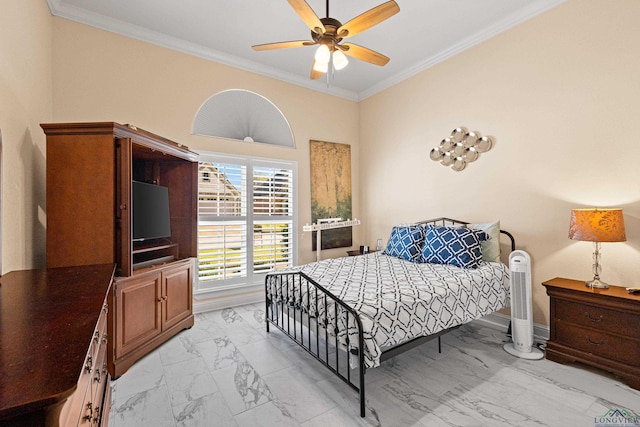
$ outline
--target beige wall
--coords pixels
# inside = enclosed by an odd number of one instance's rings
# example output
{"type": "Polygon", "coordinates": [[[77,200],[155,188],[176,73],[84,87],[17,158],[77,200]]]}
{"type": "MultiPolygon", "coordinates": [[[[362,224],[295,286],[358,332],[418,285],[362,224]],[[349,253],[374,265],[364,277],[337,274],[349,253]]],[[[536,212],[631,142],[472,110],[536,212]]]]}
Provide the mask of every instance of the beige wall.
{"type": "MultiPolygon", "coordinates": [[[[315,254],[311,249],[311,235],[302,231],[302,225],[310,221],[309,140],[313,139],[347,144],[351,145],[354,170],[359,161],[359,120],[357,103],[334,97],[195,57],[62,19],[54,18],[53,34],[54,46],[53,70],[54,80],[54,121],[112,121],[134,124],[141,128],[185,144],[193,149],[293,160],[298,161],[299,253],[298,262],[305,263],[315,260],[315,254]],[[296,149],[190,135],[194,117],[202,103],[215,94],[226,89],[246,89],[264,96],[273,102],[283,113],[292,127],[296,149]]],[[[356,175],[353,179],[353,212],[360,216],[359,181],[356,175]]],[[[345,255],[345,248],[323,252],[323,257],[345,255]]],[[[354,243],[361,241],[357,227],[354,232],[354,243]]]]}
{"type": "Polygon", "coordinates": [[[366,238],[373,243],[378,236],[386,239],[393,223],[445,216],[479,222],[500,219],[504,228],[513,232],[519,248],[529,252],[533,260],[534,320],[548,325],[548,300],[540,282],[557,276],[581,279],[591,279],[592,244],[567,239],[570,210],[577,207],[620,207],[624,208],[628,242],[603,244],[603,280],[626,286],[637,286],[640,273],[640,166],[640,147],[635,134],[640,112],[640,27],[636,22],[640,12],[638,0],[599,1],[595,0],[572,0],[360,103],[361,149],[360,177],[363,184],[362,209],[366,214],[366,238]],[[496,137],[496,147],[460,173],[429,160],[429,150],[458,125],[496,137]]]}
{"type": "MultiPolygon", "coordinates": [[[[634,128],[640,108],[640,56],[638,52],[640,3],[635,0],[572,0],[360,103],[354,103],[51,16],[44,2],[0,1],[0,127],[3,139],[2,271],[44,265],[45,184],[44,179],[45,140],[38,123],[50,121],[114,121],[132,124],[199,149],[297,160],[299,165],[299,227],[310,219],[308,140],[315,139],[351,144],[354,179],[354,215],[363,219],[363,225],[356,228],[354,244],[387,238],[392,224],[444,215],[475,221],[501,220],[504,228],[513,232],[520,248],[529,251],[534,262],[535,321],[548,323],[548,301],[539,282],[557,276],[589,279],[592,247],[589,243],[569,241],[566,237],[571,207],[624,207],[629,242],[603,245],[604,280],[627,286],[637,285],[640,218],[639,168],[634,164],[640,156],[634,128]],[[211,95],[229,88],[249,89],[267,97],[281,109],[292,126],[297,149],[278,148],[189,135],[192,121],[199,106],[211,95]],[[455,127],[462,125],[496,137],[496,147],[459,174],[428,159],[428,151],[455,127]],[[327,126],[339,116],[341,125],[327,126]]],[[[309,235],[300,232],[300,263],[314,260],[309,235]]],[[[327,252],[325,256],[342,255],[343,249],[327,252]]]]}
{"type": "Polygon", "coordinates": [[[51,50],[52,18],[45,1],[26,1],[0,0],[0,130],[2,137],[2,253],[1,274],[12,270],[44,266],[45,246],[45,149],[44,136],[38,124],[52,119],[51,50]]]}

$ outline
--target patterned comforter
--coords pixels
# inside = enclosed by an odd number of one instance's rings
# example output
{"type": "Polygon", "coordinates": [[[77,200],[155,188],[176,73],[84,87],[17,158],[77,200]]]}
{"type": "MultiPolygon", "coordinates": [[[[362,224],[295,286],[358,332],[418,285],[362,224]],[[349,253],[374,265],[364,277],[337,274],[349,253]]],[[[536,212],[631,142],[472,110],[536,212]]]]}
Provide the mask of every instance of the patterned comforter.
{"type": "MultiPolygon", "coordinates": [[[[363,327],[365,350],[364,355],[366,368],[379,366],[381,351],[421,336],[429,335],[473,320],[494,312],[509,305],[509,270],[505,264],[493,262],[483,262],[478,269],[465,269],[448,265],[409,262],[377,252],[366,255],[325,260],[283,270],[277,272],[303,272],[338,297],[359,314],[363,327]]],[[[321,313],[314,313],[320,318],[321,313]]]]}

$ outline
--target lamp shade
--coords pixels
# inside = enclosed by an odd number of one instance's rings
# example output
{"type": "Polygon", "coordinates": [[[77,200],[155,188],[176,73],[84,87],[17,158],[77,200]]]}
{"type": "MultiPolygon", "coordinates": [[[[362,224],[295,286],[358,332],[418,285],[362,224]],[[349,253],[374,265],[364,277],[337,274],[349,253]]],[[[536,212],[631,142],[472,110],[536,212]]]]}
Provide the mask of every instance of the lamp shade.
{"type": "Polygon", "coordinates": [[[321,44],[316,51],[315,56],[315,58],[316,62],[323,63],[328,63],[330,59],[331,55],[331,52],[328,46],[324,44],[321,44]]]}
{"type": "Polygon", "coordinates": [[[574,240],[598,242],[619,242],[626,241],[626,237],[623,214],[621,209],[574,209],[571,214],[571,218],[569,232],[569,238],[574,240]]]}
{"type": "Polygon", "coordinates": [[[333,63],[336,70],[341,70],[347,66],[348,64],[348,60],[346,56],[341,51],[337,50],[333,52],[333,63]]]}

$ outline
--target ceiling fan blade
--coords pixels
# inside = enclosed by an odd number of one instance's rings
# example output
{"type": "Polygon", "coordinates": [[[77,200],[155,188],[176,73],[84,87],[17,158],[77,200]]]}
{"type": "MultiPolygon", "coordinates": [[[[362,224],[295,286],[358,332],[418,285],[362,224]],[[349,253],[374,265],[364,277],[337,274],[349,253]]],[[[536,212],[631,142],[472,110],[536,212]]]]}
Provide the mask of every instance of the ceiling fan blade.
{"type": "Polygon", "coordinates": [[[291,5],[294,10],[311,30],[316,33],[322,35],[325,31],[325,27],[311,7],[307,4],[305,0],[288,0],[289,4],[291,5]]]}
{"type": "Polygon", "coordinates": [[[355,44],[346,43],[341,45],[338,45],[345,54],[352,57],[375,65],[384,66],[389,62],[390,58],[386,57],[386,56],[372,50],[355,44]]]}
{"type": "Polygon", "coordinates": [[[295,41],[288,41],[255,45],[251,47],[256,51],[273,50],[277,49],[294,48],[308,46],[316,44],[316,42],[312,41],[299,40],[295,41]]]}
{"type": "Polygon", "coordinates": [[[339,38],[345,38],[353,36],[370,28],[380,23],[394,15],[400,11],[398,4],[394,0],[390,0],[380,5],[375,7],[352,19],[340,27],[338,29],[336,33],[339,38]]]}
{"type": "Polygon", "coordinates": [[[310,77],[311,80],[316,80],[321,78],[321,77],[325,74],[320,71],[315,70],[315,65],[316,61],[314,59],[312,66],[310,77]]]}

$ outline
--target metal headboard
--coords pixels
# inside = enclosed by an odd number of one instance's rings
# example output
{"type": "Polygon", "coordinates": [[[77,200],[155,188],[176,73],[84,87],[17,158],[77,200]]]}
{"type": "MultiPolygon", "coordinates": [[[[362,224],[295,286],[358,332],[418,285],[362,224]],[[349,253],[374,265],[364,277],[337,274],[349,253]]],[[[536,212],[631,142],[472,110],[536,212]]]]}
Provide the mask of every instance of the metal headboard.
{"type": "MultiPolygon", "coordinates": [[[[467,225],[471,223],[459,220],[443,217],[438,218],[420,221],[415,224],[426,224],[446,226],[447,225],[467,225]]],[[[510,243],[511,251],[514,251],[516,247],[515,244],[515,240],[513,236],[510,232],[500,229],[500,233],[506,235],[510,239],[510,243]]]]}

